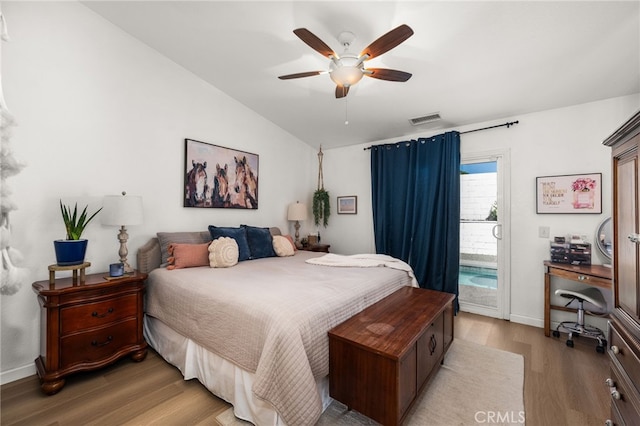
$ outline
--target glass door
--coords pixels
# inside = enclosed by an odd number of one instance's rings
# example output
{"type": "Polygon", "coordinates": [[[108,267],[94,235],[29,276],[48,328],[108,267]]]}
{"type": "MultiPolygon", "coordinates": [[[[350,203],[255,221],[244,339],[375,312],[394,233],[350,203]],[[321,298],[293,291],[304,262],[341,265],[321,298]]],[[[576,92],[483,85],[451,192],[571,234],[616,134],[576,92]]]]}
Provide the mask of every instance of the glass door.
{"type": "Polygon", "coordinates": [[[508,216],[508,205],[505,201],[505,186],[504,181],[505,153],[492,153],[472,156],[463,156],[461,164],[460,245],[459,294],[460,310],[500,318],[508,318],[508,310],[507,303],[509,290],[505,272],[505,249],[508,245],[505,220],[508,216]]]}

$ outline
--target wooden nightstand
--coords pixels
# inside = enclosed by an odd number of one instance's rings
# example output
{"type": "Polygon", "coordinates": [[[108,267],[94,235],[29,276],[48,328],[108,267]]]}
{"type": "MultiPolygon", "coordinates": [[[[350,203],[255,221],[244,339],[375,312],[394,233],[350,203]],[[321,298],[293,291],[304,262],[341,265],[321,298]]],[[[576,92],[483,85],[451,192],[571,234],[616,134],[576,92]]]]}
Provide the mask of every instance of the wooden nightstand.
{"type": "Polygon", "coordinates": [[[322,252],[329,253],[330,244],[313,244],[311,245],[303,246],[301,250],[316,252],[322,252]]]}
{"type": "Polygon", "coordinates": [[[127,355],[137,362],[144,360],[147,353],[147,345],[143,336],[143,307],[144,285],[147,275],[136,271],[133,275],[129,275],[116,279],[107,279],[108,273],[92,274],[86,275],[84,283],[73,282],[73,277],[58,279],[52,285],[48,280],[35,282],[32,286],[37,295],[41,310],[41,354],[35,361],[37,372],[41,382],[41,389],[45,394],[52,395],[64,387],[66,376],[76,372],[93,370],[104,367],[127,355]]]}

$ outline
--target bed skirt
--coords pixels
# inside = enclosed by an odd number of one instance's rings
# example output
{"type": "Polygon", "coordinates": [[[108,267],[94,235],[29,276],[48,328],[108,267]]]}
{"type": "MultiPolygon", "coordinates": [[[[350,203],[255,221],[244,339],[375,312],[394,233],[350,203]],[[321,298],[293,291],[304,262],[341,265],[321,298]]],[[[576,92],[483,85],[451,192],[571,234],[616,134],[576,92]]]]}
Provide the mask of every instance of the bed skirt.
{"type": "MultiPolygon", "coordinates": [[[[149,345],[161,355],[165,360],[179,369],[186,380],[195,378],[207,388],[213,394],[233,405],[235,416],[259,426],[286,426],[284,421],[275,410],[272,405],[254,396],[251,390],[254,379],[254,374],[241,368],[221,357],[211,352],[192,340],[175,331],[158,319],[145,315],[144,320],[144,336],[149,345]]],[[[332,399],[329,395],[329,384],[328,377],[323,377],[316,382],[322,401],[323,411],[331,404],[332,399]]]]}

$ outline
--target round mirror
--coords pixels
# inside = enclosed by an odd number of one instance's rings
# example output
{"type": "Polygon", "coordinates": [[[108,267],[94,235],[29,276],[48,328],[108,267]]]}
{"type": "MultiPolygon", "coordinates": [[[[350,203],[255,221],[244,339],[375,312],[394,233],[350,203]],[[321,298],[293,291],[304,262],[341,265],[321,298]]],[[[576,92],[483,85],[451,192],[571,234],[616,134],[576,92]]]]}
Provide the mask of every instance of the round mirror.
{"type": "Polygon", "coordinates": [[[600,252],[608,259],[612,259],[613,243],[613,234],[611,218],[609,217],[602,221],[599,225],[596,230],[595,238],[596,244],[600,252]]]}

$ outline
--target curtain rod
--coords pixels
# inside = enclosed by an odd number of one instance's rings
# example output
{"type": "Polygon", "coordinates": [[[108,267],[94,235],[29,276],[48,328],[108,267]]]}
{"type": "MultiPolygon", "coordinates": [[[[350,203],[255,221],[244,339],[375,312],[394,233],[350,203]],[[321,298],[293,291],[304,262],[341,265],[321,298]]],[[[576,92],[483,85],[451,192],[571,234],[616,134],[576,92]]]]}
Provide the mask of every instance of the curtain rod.
{"type": "Polygon", "coordinates": [[[482,128],[461,132],[460,133],[460,134],[464,134],[479,131],[491,129],[499,127],[504,127],[505,125],[508,129],[511,126],[519,123],[519,121],[516,121],[512,122],[508,122],[501,124],[482,128]]]}
{"type": "MultiPolygon", "coordinates": [[[[462,132],[459,134],[463,134],[470,133],[485,130],[501,127],[505,127],[506,126],[507,128],[511,127],[511,126],[519,123],[519,121],[515,121],[511,122],[507,122],[502,124],[481,128],[462,132]]],[[[363,148],[363,150],[369,150],[374,146],[371,146],[363,148]]]]}

